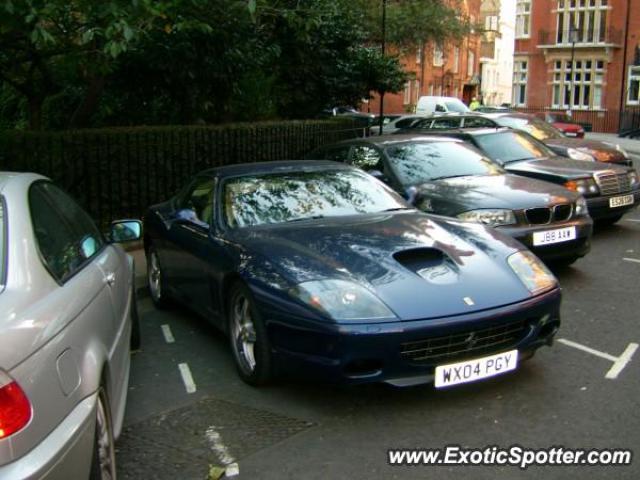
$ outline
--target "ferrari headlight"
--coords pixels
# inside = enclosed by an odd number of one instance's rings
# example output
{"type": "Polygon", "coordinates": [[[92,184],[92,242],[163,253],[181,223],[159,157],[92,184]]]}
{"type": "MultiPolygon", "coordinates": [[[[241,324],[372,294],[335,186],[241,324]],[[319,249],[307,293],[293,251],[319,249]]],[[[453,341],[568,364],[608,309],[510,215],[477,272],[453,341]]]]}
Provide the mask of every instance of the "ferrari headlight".
{"type": "Polygon", "coordinates": [[[576,216],[584,216],[588,214],[588,208],[587,203],[584,197],[580,197],[576,202],[575,207],[575,212],[576,216]]]}
{"type": "Polygon", "coordinates": [[[616,145],[616,149],[622,154],[625,159],[629,159],[629,156],[625,149],[620,146],[621,145],[616,145]]]}
{"type": "Polygon", "coordinates": [[[538,294],[556,287],[558,283],[555,277],[547,268],[534,254],[529,251],[519,251],[508,257],[508,261],[509,265],[529,291],[534,295],[538,294]]]}
{"type": "Polygon", "coordinates": [[[372,320],[397,320],[396,315],[378,298],[366,288],[352,282],[336,279],[310,281],[299,284],[290,291],[292,295],[312,307],[324,313],[336,321],[372,320]]]}
{"type": "Polygon", "coordinates": [[[599,192],[597,185],[594,179],[590,177],[586,178],[577,179],[565,182],[564,186],[568,189],[580,193],[581,195],[590,196],[597,195],[599,192]]]}
{"type": "Polygon", "coordinates": [[[580,150],[572,148],[568,148],[567,153],[568,157],[575,160],[590,161],[595,161],[595,158],[591,155],[590,154],[580,150]]]}
{"type": "Polygon", "coordinates": [[[480,209],[476,210],[472,210],[460,214],[456,217],[464,221],[478,223],[490,226],[510,225],[516,223],[516,219],[512,210],[504,209],[480,209]]]}
{"type": "Polygon", "coordinates": [[[628,177],[631,188],[634,188],[638,186],[639,180],[638,175],[636,171],[629,171],[627,175],[628,175],[628,177]]]}

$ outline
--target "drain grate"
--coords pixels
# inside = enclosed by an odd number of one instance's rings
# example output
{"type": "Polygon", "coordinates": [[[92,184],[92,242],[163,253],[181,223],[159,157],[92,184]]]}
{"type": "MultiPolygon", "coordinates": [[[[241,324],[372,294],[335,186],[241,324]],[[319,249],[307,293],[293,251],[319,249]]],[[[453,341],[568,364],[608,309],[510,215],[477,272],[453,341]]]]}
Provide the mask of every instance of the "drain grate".
{"type": "Polygon", "coordinates": [[[206,432],[211,426],[220,434],[230,454],[237,461],[256,451],[277,443],[312,426],[312,423],[262,410],[216,399],[206,399],[189,406],[156,416],[125,428],[117,444],[118,477],[122,479],[164,479],[201,480],[206,478],[210,465],[221,464],[207,439],[206,432]]]}

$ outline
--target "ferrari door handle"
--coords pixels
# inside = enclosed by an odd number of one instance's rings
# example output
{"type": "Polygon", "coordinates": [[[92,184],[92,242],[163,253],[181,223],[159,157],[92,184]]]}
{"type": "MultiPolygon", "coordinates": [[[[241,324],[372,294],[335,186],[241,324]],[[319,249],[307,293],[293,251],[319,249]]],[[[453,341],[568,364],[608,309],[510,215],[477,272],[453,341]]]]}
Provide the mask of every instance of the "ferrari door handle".
{"type": "Polygon", "coordinates": [[[113,286],[115,282],[116,278],[115,273],[110,273],[105,276],[105,283],[109,285],[109,286],[113,286]]]}

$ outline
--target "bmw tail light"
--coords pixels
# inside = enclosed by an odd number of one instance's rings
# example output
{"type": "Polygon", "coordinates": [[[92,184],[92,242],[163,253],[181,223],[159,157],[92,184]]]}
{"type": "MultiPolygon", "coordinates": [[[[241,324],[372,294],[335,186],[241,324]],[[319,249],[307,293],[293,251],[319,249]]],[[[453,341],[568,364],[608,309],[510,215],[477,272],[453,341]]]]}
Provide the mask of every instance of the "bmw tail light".
{"type": "Polygon", "coordinates": [[[31,405],[23,390],[14,380],[0,369],[0,440],[6,438],[24,428],[30,421],[32,414],[32,410],[31,405]]]}

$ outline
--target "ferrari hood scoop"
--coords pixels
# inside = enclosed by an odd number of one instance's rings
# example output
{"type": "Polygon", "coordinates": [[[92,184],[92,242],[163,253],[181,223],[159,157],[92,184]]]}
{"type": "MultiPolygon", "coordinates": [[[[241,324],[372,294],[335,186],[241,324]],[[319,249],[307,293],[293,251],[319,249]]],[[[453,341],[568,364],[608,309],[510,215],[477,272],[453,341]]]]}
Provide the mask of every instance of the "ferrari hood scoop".
{"type": "Polygon", "coordinates": [[[404,267],[431,283],[440,285],[451,284],[458,281],[459,267],[443,251],[433,248],[419,248],[399,252],[394,255],[395,260],[399,262],[404,267]]]}

